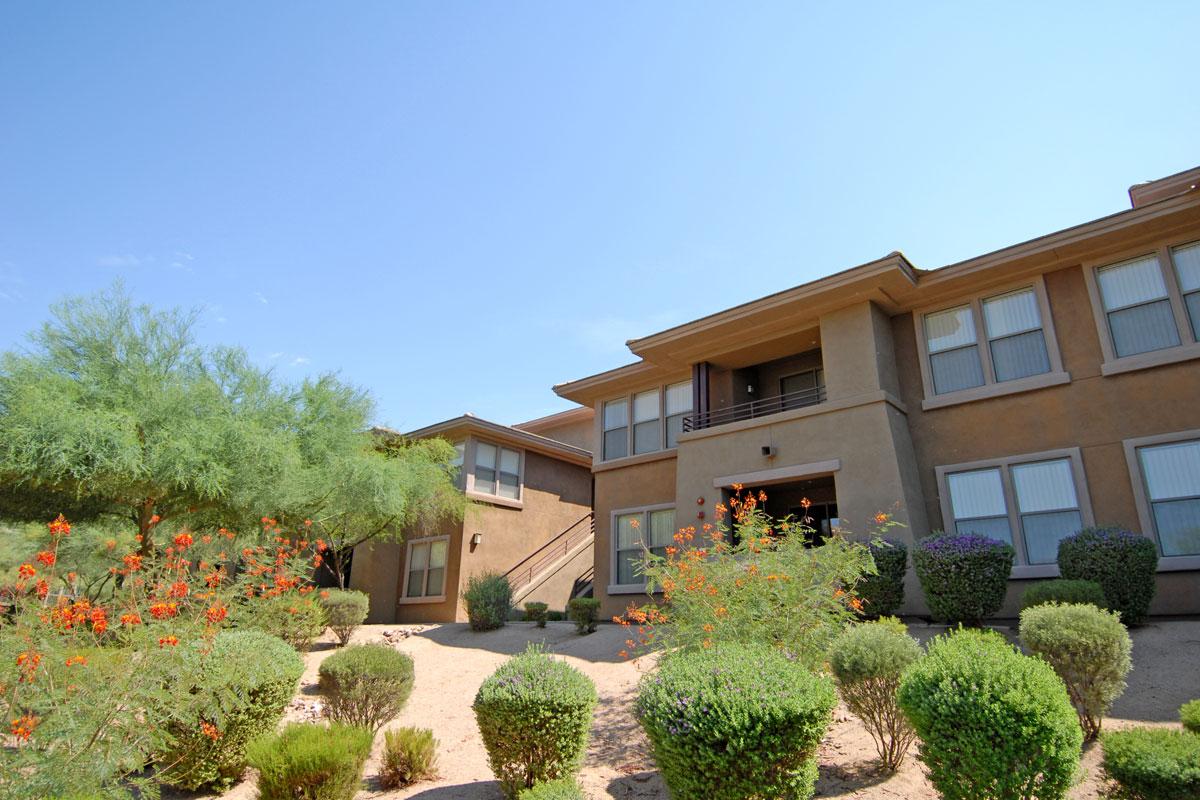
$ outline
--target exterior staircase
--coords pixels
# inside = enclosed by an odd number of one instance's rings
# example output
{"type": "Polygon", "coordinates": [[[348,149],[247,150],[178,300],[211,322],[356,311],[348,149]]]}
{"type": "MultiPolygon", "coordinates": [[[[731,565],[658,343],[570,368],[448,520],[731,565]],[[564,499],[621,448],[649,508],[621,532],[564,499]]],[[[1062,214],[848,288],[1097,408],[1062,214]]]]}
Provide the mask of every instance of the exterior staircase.
{"type": "MultiPolygon", "coordinates": [[[[530,554],[506,573],[506,577],[513,589],[513,603],[518,605],[537,589],[573,562],[581,552],[594,544],[595,527],[593,511],[588,513],[530,554]]],[[[592,592],[592,567],[590,563],[584,573],[570,576],[573,583],[570,597],[585,596],[592,592]]]]}

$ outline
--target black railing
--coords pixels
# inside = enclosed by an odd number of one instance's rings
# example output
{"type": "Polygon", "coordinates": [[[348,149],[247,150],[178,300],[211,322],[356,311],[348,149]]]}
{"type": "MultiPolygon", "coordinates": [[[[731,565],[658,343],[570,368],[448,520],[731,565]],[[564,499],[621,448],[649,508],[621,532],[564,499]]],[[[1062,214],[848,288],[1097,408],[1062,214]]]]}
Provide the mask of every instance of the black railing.
{"type": "Polygon", "coordinates": [[[767,416],[798,408],[819,404],[825,400],[825,388],[822,386],[750,401],[685,417],[682,424],[684,432],[704,429],[732,422],[767,416]]]}
{"type": "Polygon", "coordinates": [[[535,577],[569,553],[589,537],[594,536],[595,525],[594,520],[594,511],[589,513],[537,549],[505,574],[515,593],[532,582],[535,577]]]}

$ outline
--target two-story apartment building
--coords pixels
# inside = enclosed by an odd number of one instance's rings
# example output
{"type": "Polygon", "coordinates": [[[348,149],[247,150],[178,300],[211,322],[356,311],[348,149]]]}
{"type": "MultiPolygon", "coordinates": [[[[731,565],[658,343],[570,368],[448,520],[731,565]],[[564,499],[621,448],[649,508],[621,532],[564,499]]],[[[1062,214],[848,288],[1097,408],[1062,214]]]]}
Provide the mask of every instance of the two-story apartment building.
{"type": "MultiPolygon", "coordinates": [[[[619,613],[645,591],[636,569],[643,545],[662,549],[679,527],[713,519],[715,506],[738,484],[768,492],[768,511],[777,516],[798,510],[804,497],[819,534],[836,526],[862,531],[877,511],[892,511],[910,540],[937,530],[981,533],[1010,542],[1018,553],[1005,612],[1012,615],[1025,580],[1054,576],[1058,540],[1092,523],[1121,525],[1153,539],[1161,555],[1154,613],[1200,613],[1200,188],[1200,168],[1130,189],[1131,209],[935,270],[918,269],[899,253],[627,343],[637,362],[555,387],[558,395],[596,409],[592,444],[596,519],[595,590],[606,615],[619,613]]],[[[906,611],[923,612],[919,589],[910,574],[906,611]]]]}

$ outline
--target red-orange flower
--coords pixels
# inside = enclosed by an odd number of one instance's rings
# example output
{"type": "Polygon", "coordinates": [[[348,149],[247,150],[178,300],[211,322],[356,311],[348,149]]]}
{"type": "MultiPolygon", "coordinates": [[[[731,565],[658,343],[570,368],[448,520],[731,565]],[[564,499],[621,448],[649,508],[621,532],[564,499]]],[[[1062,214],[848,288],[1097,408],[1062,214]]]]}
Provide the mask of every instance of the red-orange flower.
{"type": "Polygon", "coordinates": [[[219,603],[207,609],[205,613],[206,617],[211,624],[216,624],[227,618],[227,608],[222,604],[219,603]]]}
{"type": "Polygon", "coordinates": [[[26,714],[12,720],[10,726],[11,735],[23,741],[27,741],[41,720],[37,717],[32,715],[26,714]]]}
{"type": "Polygon", "coordinates": [[[194,543],[194,538],[190,533],[182,532],[174,538],[175,545],[181,550],[187,549],[189,547],[194,543]]]}
{"type": "Polygon", "coordinates": [[[34,651],[30,650],[18,654],[16,658],[16,665],[24,674],[18,678],[18,682],[32,682],[35,674],[42,658],[41,654],[34,651]]]}
{"type": "Polygon", "coordinates": [[[152,617],[156,619],[163,619],[176,616],[178,612],[177,604],[173,602],[160,602],[151,605],[149,609],[152,617]]]}
{"type": "Polygon", "coordinates": [[[128,613],[121,615],[120,620],[123,625],[130,626],[142,624],[142,620],[139,614],[133,613],[128,613]]]}
{"type": "Polygon", "coordinates": [[[123,562],[128,570],[132,572],[141,569],[142,563],[142,556],[130,553],[132,554],[126,554],[123,558],[123,562]]]}
{"type": "Polygon", "coordinates": [[[187,583],[182,581],[177,581],[170,587],[169,596],[176,598],[181,598],[186,597],[189,593],[189,587],[187,583]]]}
{"type": "Polygon", "coordinates": [[[56,537],[69,535],[71,528],[70,524],[62,514],[59,514],[56,519],[48,524],[50,535],[56,537]]]}
{"type": "Polygon", "coordinates": [[[68,668],[75,665],[86,665],[87,661],[86,657],[79,655],[75,655],[66,659],[65,664],[68,668]]]}
{"type": "Polygon", "coordinates": [[[44,599],[48,596],[49,590],[49,583],[44,579],[39,579],[35,585],[36,596],[40,599],[44,599]]]}
{"type": "Polygon", "coordinates": [[[32,564],[24,563],[19,566],[18,573],[21,578],[33,578],[36,574],[36,570],[32,564]]]}
{"type": "Polygon", "coordinates": [[[56,561],[56,554],[52,551],[42,551],[37,554],[36,559],[39,562],[48,567],[52,567],[56,561]]]}
{"type": "Polygon", "coordinates": [[[200,723],[201,733],[214,741],[220,739],[222,734],[216,726],[206,721],[200,723]]]}
{"type": "Polygon", "coordinates": [[[161,649],[169,646],[177,646],[180,640],[174,635],[168,635],[159,638],[158,643],[161,649]]]}

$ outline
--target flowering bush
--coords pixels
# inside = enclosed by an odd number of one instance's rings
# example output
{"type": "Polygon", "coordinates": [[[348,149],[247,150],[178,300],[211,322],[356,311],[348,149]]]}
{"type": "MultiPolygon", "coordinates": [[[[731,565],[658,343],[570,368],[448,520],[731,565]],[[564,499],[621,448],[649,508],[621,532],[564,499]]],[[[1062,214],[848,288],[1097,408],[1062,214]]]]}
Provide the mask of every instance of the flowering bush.
{"type": "Polygon", "coordinates": [[[335,721],[367,728],[373,732],[399,714],[411,693],[414,680],[413,662],[410,656],[382,643],[352,645],[326,658],[319,667],[319,687],[326,700],[326,714],[335,721]]]}
{"type": "Polygon", "coordinates": [[[334,723],[327,727],[323,725],[293,723],[286,726],[282,732],[264,737],[253,742],[249,750],[249,761],[259,772],[257,784],[259,800],[351,800],[360,786],[362,770],[373,744],[373,733],[368,729],[334,723]]]}
{"type": "Polygon", "coordinates": [[[1122,622],[1128,625],[1138,624],[1148,616],[1151,602],[1155,593],[1158,552],[1153,540],[1139,534],[1113,527],[1097,527],[1084,529],[1059,541],[1057,561],[1062,578],[1094,581],[1100,585],[1110,609],[1120,614],[1122,622]]]}
{"type": "Polygon", "coordinates": [[[870,551],[877,573],[864,576],[856,588],[856,592],[863,604],[862,614],[869,618],[877,618],[889,615],[896,611],[904,603],[904,582],[908,558],[908,548],[902,540],[891,538],[883,538],[869,542],[870,551]]]}
{"type": "Polygon", "coordinates": [[[934,618],[942,622],[976,624],[999,609],[1003,604],[1015,554],[1011,546],[998,540],[976,535],[942,534],[927,537],[918,541],[913,550],[913,564],[927,603],[934,618]]]}

